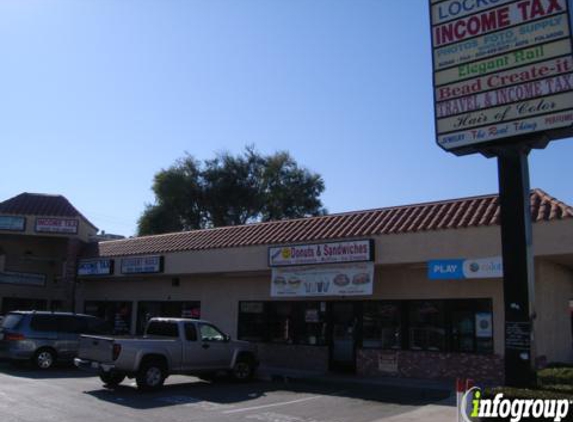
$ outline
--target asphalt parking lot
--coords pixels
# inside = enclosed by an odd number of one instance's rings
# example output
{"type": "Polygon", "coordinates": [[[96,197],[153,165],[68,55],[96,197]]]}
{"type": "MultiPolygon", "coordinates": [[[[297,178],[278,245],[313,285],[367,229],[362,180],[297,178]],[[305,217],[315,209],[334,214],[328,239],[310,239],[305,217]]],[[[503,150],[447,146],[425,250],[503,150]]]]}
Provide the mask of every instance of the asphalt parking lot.
{"type": "Polygon", "coordinates": [[[108,422],[135,421],[200,421],[327,422],[369,422],[407,413],[427,404],[439,402],[445,398],[444,392],[401,388],[355,385],[321,385],[298,382],[270,381],[257,381],[247,384],[238,384],[223,380],[213,383],[205,382],[193,377],[175,376],[170,377],[161,391],[153,393],[142,393],[137,390],[133,381],[128,379],[115,390],[105,389],[98,378],[82,372],[72,367],[60,367],[46,372],[26,367],[14,367],[6,363],[0,363],[0,420],[4,422],[37,421],[75,422],[82,421],[108,422]]]}

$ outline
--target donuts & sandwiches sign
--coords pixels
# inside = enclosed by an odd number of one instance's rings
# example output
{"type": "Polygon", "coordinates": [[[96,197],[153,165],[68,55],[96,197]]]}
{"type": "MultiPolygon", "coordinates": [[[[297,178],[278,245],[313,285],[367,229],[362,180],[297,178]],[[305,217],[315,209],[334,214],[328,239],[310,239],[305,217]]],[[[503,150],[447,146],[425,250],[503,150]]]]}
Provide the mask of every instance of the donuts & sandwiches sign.
{"type": "Polygon", "coordinates": [[[372,295],[374,278],[374,244],[372,239],[363,240],[274,247],[269,248],[269,265],[272,269],[271,292],[271,297],[351,296],[372,295]]]}

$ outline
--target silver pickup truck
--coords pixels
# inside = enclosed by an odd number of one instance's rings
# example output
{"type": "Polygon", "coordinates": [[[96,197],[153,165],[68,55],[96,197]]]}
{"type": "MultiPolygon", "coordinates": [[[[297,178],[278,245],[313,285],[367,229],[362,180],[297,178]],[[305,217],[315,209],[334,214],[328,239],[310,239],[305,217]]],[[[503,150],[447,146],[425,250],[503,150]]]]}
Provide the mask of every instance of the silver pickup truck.
{"type": "Polygon", "coordinates": [[[127,377],[136,379],[137,387],[142,390],[158,390],[170,374],[186,374],[199,376],[204,379],[210,378],[222,371],[226,371],[239,381],[247,381],[252,378],[258,364],[255,344],[242,341],[232,341],[229,336],[207,321],[175,318],[153,318],[148,322],[144,337],[117,337],[81,335],[78,357],[73,361],[77,367],[98,373],[104,384],[110,387],[117,386],[127,377]]]}

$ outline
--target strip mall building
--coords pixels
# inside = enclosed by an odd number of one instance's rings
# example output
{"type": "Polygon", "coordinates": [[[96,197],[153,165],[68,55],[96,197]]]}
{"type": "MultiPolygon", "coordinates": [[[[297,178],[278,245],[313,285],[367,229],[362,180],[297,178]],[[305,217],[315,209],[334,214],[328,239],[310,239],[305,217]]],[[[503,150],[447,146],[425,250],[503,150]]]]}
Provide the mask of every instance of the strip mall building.
{"type": "MultiPolygon", "coordinates": [[[[263,364],[314,370],[349,369],[360,375],[383,375],[435,378],[472,377],[479,380],[501,380],[503,376],[504,328],[501,252],[498,197],[493,195],[308,218],[100,242],[88,241],[97,231],[78,211],[58,216],[60,210],[16,207],[13,199],[0,203],[0,290],[4,313],[19,301],[24,306],[43,299],[47,308],[54,301],[59,307],[73,306],[77,310],[111,319],[118,333],[140,333],[149,317],[157,315],[199,317],[213,321],[232,336],[257,342],[263,364]],[[26,284],[26,273],[42,273],[46,283],[26,284]],[[55,258],[46,265],[25,258],[48,254],[55,258]],[[77,219],[76,229],[57,229],[65,226],[59,219],[77,219]],[[60,249],[49,248],[50,242],[60,244],[60,249]]],[[[573,363],[573,336],[571,305],[573,301],[573,208],[538,190],[532,190],[530,203],[534,232],[536,318],[534,325],[537,360],[573,363]]]]}

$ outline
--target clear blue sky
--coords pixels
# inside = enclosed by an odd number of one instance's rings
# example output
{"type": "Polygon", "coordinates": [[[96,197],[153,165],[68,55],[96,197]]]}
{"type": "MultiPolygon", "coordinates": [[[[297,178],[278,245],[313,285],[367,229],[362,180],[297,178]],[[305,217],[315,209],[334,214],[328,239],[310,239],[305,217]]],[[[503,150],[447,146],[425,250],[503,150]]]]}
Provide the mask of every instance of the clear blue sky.
{"type": "MultiPolygon", "coordinates": [[[[145,203],[154,201],[150,186],[155,172],[170,165],[187,151],[199,159],[212,158],[215,151],[240,152],[246,144],[254,144],[264,153],[288,149],[299,163],[323,175],[327,187],[322,200],[331,213],[498,192],[496,161],[479,156],[456,157],[441,150],[434,142],[428,0],[1,0],[0,5],[0,201],[24,191],[62,194],[105,231],[131,236],[145,203]]],[[[567,139],[554,142],[545,150],[533,152],[530,159],[531,184],[573,205],[572,175],[573,141],[567,139]]]]}

